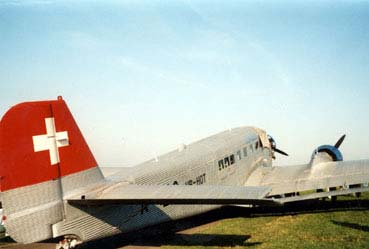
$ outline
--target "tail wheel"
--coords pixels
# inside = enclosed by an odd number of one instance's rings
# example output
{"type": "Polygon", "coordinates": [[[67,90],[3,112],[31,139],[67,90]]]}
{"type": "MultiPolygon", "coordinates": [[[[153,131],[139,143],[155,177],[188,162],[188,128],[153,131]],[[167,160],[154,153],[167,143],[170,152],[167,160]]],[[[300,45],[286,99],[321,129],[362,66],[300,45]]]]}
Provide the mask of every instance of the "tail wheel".
{"type": "Polygon", "coordinates": [[[81,243],[81,242],[77,237],[71,236],[73,237],[67,236],[65,238],[56,245],[56,249],[72,249],[76,247],[77,245],[81,243]]]}

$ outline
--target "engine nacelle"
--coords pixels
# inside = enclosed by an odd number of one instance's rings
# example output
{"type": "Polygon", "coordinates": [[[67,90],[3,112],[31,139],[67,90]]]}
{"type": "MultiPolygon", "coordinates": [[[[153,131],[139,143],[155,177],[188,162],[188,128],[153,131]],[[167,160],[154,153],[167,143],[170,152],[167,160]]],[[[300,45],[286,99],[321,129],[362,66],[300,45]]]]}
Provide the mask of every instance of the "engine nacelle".
{"type": "Polygon", "coordinates": [[[311,164],[313,165],[321,162],[338,161],[343,161],[343,157],[342,154],[339,149],[334,146],[330,145],[323,145],[321,146],[320,146],[316,149],[314,151],[311,158],[311,164]]]}

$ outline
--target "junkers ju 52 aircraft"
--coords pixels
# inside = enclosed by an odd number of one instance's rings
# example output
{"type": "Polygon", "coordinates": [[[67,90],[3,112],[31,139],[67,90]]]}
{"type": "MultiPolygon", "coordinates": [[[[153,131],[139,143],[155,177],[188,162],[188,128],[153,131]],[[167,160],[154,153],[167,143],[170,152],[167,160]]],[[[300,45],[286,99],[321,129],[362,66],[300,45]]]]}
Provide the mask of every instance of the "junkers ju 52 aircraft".
{"type": "Polygon", "coordinates": [[[323,145],[315,149],[310,162],[305,165],[278,167],[272,165],[272,161],[276,153],[288,155],[277,148],[274,140],[263,130],[253,127],[242,127],[228,130],[188,145],[132,168],[127,168],[108,177],[104,177],[64,100],[59,96],[57,100],[20,103],[13,107],[2,117],[0,125],[0,171],[1,195],[6,231],[16,242],[29,243],[59,237],[64,239],[66,247],[81,241],[91,240],[197,214],[226,205],[267,205],[355,193],[368,191],[369,173],[369,160],[353,161],[344,161],[339,148],[344,139],[344,135],[335,145],[323,145]]]}

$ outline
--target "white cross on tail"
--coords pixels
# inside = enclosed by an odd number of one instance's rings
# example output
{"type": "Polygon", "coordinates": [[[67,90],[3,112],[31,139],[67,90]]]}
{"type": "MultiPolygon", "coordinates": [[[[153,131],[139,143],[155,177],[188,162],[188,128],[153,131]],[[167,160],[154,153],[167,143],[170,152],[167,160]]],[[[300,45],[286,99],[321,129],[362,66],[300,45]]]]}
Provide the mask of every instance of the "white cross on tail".
{"type": "Polygon", "coordinates": [[[60,132],[56,132],[54,118],[45,118],[46,132],[48,134],[42,135],[37,135],[32,137],[33,139],[34,151],[37,152],[42,151],[49,150],[51,166],[52,165],[59,163],[60,161],[58,148],[61,147],[68,146],[69,144],[68,132],[66,131],[60,132]]]}

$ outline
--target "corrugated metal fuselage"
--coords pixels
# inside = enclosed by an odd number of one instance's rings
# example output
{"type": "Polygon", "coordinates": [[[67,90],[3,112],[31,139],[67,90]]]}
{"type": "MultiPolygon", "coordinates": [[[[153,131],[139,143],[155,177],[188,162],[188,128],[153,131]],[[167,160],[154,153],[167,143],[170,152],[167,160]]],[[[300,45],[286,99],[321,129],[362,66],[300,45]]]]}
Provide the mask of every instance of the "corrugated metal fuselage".
{"type": "MultiPolygon", "coordinates": [[[[220,133],[159,157],[113,175],[105,179],[108,181],[135,184],[158,184],[199,185],[203,184],[214,185],[244,185],[249,175],[259,166],[271,166],[271,151],[268,144],[259,145],[260,135],[265,135],[264,131],[251,127],[242,127],[220,133]]],[[[135,205],[115,205],[96,207],[75,207],[65,203],[66,216],[64,220],[53,225],[53,237],[72,234],[77,236],[84,241],[133,230],[171,220],[178,219],[194,215],[219,207],[214,205],[151,205],[147,206],[135,205]]],[[[84,171],[78,174],[84,175],[84,171]]]]}

